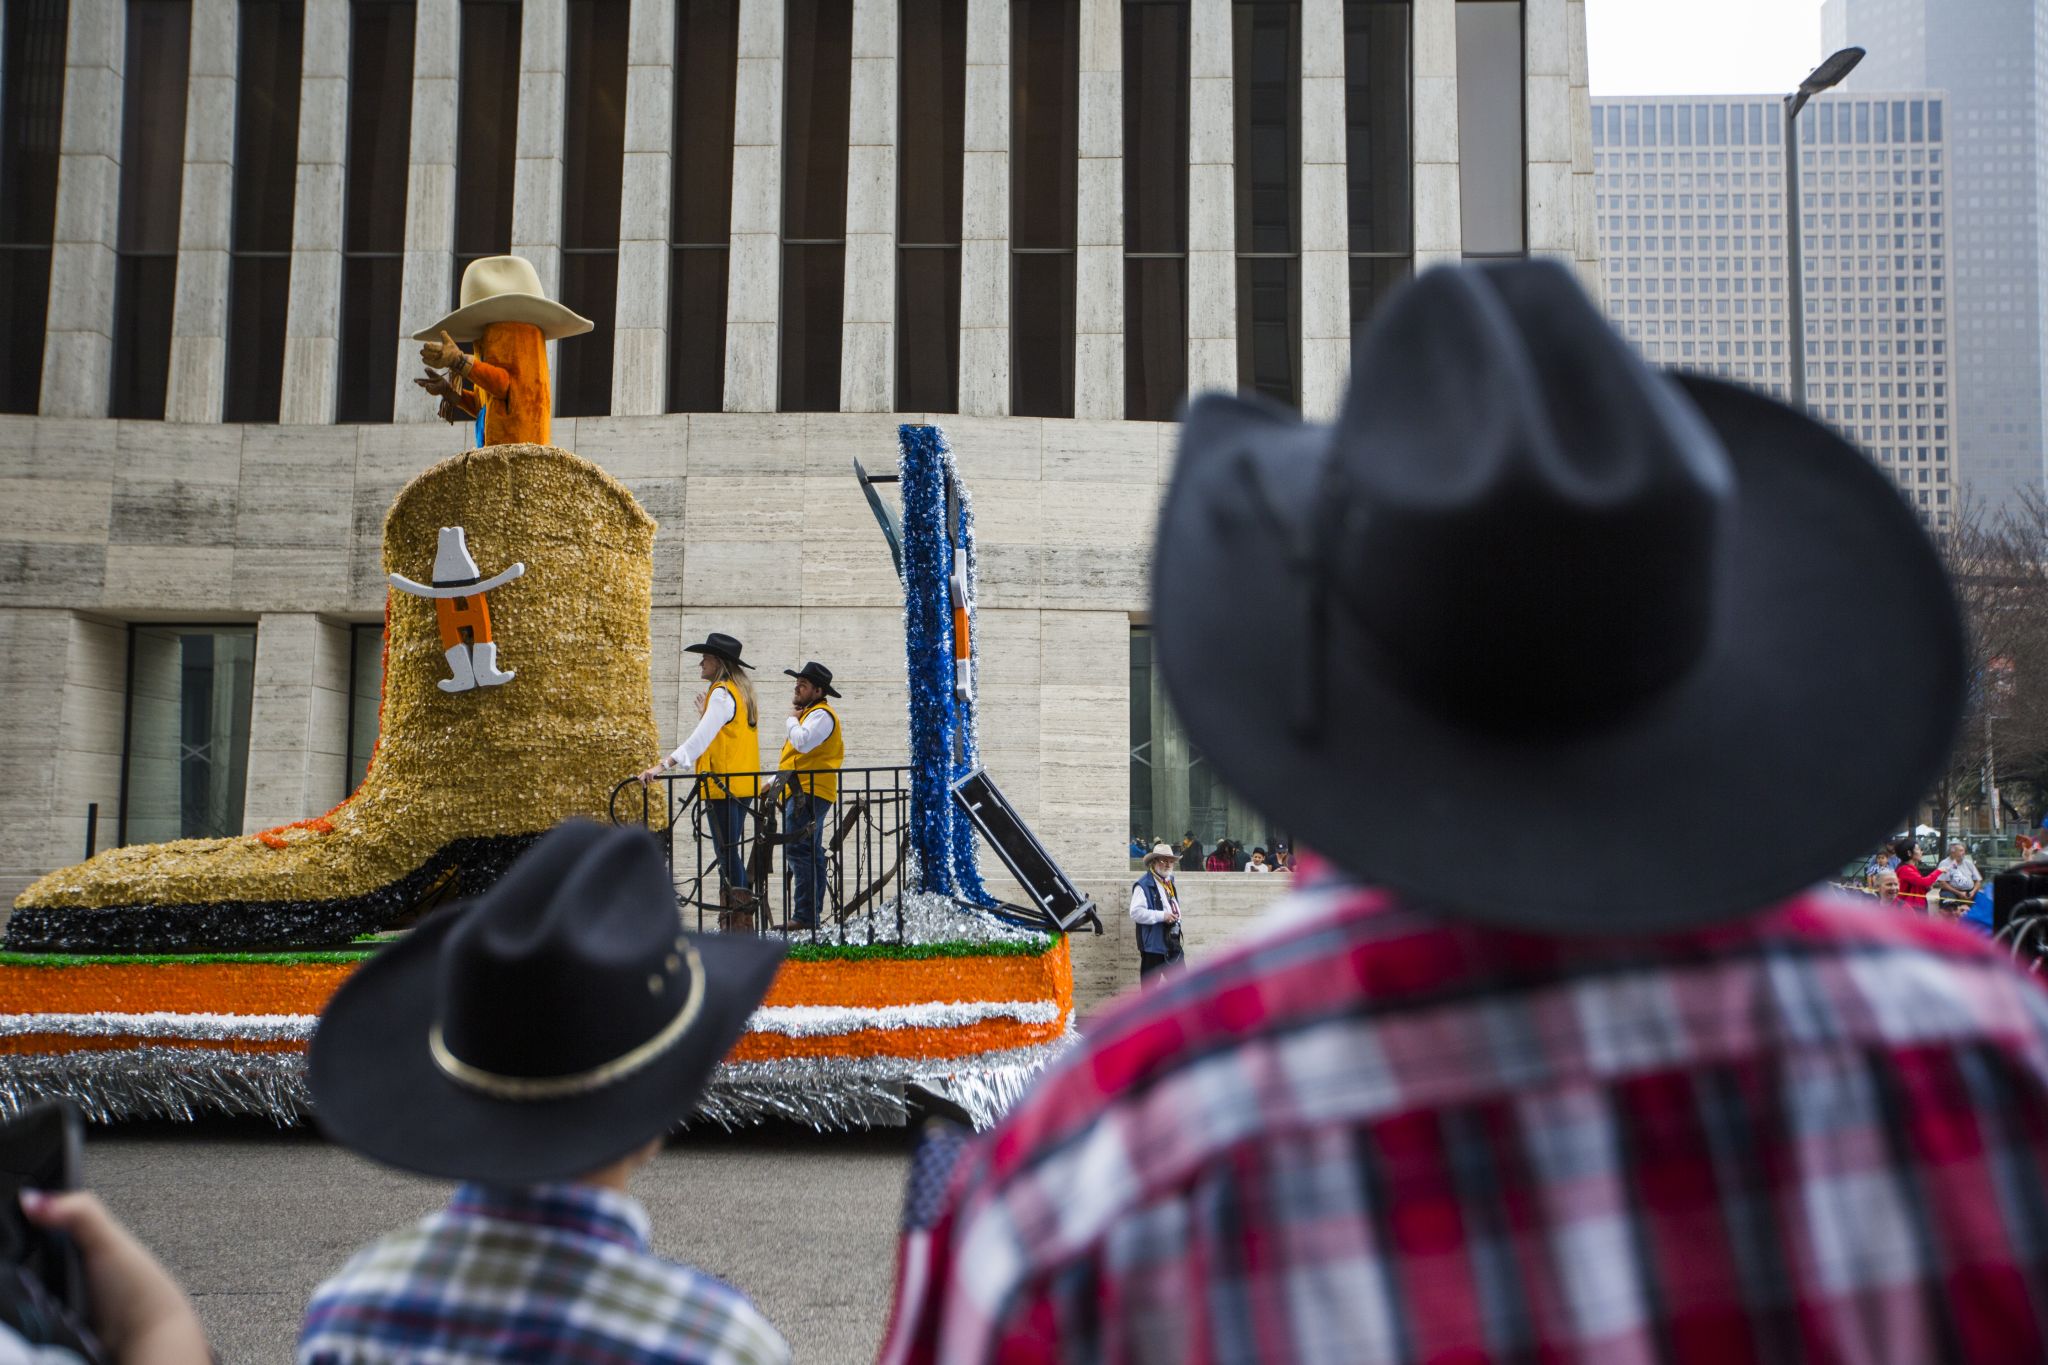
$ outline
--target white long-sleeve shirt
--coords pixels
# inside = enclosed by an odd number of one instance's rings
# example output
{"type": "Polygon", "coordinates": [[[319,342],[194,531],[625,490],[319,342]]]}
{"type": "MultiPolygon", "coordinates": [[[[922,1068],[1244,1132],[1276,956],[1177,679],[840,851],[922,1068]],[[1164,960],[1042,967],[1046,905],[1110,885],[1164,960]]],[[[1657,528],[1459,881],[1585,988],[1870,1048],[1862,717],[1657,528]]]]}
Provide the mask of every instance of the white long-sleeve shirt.
{"type": "Polygon", "coordinates": [[[1170,921],[1173,912],[1179,909],[1176,892],[1167,883],[1159,883],[1162,896],[1166,908],[1158,911],[1152,910],[1141,880],[1133,889],[1129,912],[1133,921],[1139,924],[1155,924],[1170,921]]]}
{"type": "Polygon", "coordinates": [[[814,750],[833,732],[833,713],[825,706],[816,706],[800,720],[793,716],[785,718],[785,732],[788,743],[799,753],[808,753],[814,750]]]}
{"type": "Polygon", "coordinates": [[[730,690],[721,686],[711,691],[698,724],[684,742],[669,755],[664,766],[693,769],[720,729],[736,716],[736,707],[730,690]]]}

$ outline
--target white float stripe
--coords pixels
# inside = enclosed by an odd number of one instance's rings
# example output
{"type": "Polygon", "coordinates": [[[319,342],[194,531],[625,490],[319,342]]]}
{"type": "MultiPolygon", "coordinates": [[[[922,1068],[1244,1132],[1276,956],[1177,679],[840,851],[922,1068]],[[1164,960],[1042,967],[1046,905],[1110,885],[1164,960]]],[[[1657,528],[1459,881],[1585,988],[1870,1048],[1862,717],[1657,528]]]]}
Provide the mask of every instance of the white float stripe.
{"type": "MultiPolygon", "coordinates": [[[[0,1015],[0,1037],[34,1034],[50,1034],[77,1037],[129,1037],[207,1041],[307,1041],[317,1023],[317,1016],[300,1014],[249,1015],[214,1013],[149,1012],[145,1013],[39,1013],[0,1015]]],[[[932,1002],[878,1007],[822,1006],[779,1006],[758,1008],[748,1022],[748,1032],[795,1037],[839,1036],[871,1030],[963,1027],[1000,1019],[1025,1024],[1050,1024],[1062,1018],[1059,1003],[1049,1000],[1021,1001],[932,1002]]]]}

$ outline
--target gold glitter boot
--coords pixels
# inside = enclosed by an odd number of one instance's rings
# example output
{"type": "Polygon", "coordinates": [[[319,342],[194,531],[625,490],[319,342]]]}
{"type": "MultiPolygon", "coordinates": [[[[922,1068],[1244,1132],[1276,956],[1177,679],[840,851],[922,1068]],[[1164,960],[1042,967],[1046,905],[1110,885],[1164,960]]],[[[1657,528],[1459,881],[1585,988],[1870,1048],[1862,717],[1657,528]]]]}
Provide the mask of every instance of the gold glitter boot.
{"type": "Polygon", "coordinates": [[[405,921],[427,905],[480,891],[535,837],[571,814],[605,818],[610,790],[659,750],[649,679],[653,521],[625,488],[589,462],[553,447],[503,444],[437,463],[402,489],[384,521],[383,568],[395,586],[387,595],[381,734],[368,774],[353,795],[327,815],[251,836],[120,847],[41,878],[19,897],[4,940],[8,948],[29,951],[166,951],[333,943],[405,921]]]}

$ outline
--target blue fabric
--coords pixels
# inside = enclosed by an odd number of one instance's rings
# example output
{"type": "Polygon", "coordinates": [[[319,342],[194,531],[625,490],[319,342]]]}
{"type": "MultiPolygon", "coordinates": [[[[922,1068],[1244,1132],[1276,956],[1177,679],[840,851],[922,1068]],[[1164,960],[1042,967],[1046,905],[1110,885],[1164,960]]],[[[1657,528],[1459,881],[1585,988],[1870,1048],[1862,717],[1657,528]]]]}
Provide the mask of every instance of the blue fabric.
{"type": "Polygon", "coordinates": [[[645,1209],[622,1193],[581,1185],[550,1185],[514,1190],[464,1184],[443,1210],[367,1246],[315,1292],[307,1308],[296,1357],[300,1365],[364,1365],[368,1362],[483,1361],[557,1361],[591,1365],[779,1365],[789,1360],[789,1347],[744,1294],[708,1275],[651,1253],[645,1209]]]}
{"type": "Polygon", "coordinates": [[[746,802],[734,799],[706,800],[702,804],[714,845],[716,863],[722,883],[727,886],[746,889],[749,884],[743,848],[746,802]]]}
{"type": "Polygon", "coordinates": [[[1976,892],[1969,910],[1958,921],[1988,937],[1993,934],[1993,896],[1991,887],[1987,884],[1976,892]]]}
{"type": "Polygon", "coordinates": [[[815,927],[825,895],[826,873],[823,843],[826,824],[830,819],[833,803],[815,794],[795,792],[783,804],[784,829],[788,838],[784,848],[791,884],[791,920],[807,927],[815,927]]]}

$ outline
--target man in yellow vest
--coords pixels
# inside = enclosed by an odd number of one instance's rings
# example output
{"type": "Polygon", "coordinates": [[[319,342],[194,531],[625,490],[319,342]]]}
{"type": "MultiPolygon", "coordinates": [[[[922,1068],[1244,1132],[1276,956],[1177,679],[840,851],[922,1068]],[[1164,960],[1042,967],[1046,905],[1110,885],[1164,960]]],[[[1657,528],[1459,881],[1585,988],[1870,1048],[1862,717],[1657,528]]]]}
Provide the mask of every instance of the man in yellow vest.
{"type": "Polygon", "coordinates": [[[843,731],[835,711],[826,698],[838,698],[829,669],[813,660],[798,670],[783,670],[796,680],[791,711],[785,722],[785,739],[777,769],[791,775],[783,805],[783,826],[787,834],[785,856],[792,883],[791,916],[780,928],[789,931],[815,931],[827,879],[823,853],[824,825],[838,794],[838,776],[844,757],[843,731]]]}

